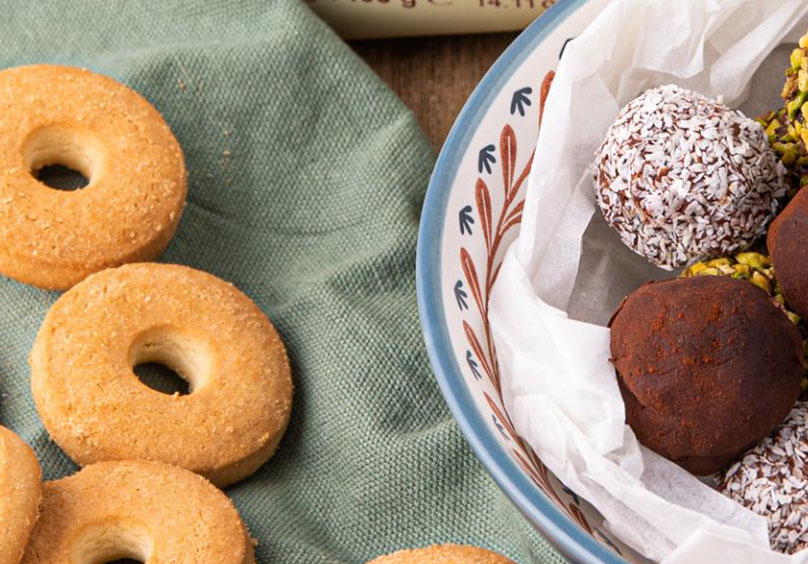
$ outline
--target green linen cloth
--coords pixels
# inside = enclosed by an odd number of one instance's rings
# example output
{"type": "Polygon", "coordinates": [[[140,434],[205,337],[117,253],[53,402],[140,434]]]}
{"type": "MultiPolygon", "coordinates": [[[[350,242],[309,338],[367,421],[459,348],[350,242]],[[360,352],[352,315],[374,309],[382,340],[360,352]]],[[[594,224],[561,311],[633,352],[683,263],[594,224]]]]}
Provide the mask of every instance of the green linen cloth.
{"type": "MultiPolygon", "coordinates": [[[[275,457],[253,477],[227,490],[256,540],[258,562],[357,563],[397,549],[447,541],[471,543],[497,549],[520,563],[562,561],[506,500],[472,454],[445,405],[428,364],[418,322],[414,283],[414,258],[418,217],[434,156],[410,113],[353,53],[302,4],[292,0],[205,2],[200,0],[80,1],[4,0],[0,22],[0,68],[42,61],[83,66],[116,78],[138,90],[160,110],[183,146],[189,172],[188,204],[176,236],[161,260],[191,265],[237,284],[272,318],[288,346],[296,386],[292,421],[275,457]]],[[[36,414],[29,387],[28,354],[45,312],[59,295],[0,278],[0,420],[35,448],[47,480],[65,476],[77,469],[48,437],[36,414]]]]}

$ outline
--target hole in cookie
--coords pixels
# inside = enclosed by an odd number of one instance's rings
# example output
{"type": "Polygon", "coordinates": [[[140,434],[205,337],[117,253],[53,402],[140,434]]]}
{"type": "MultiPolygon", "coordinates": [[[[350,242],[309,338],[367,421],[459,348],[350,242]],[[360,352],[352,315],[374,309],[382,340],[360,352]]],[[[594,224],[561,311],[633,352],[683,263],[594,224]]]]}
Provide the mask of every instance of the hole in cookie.
{"type": "Polygon", "coordinates": [[[139,363],[132,368],[138,378],[143,384],[156,391],[170,395],[177,394],[182,395],[186,395],[190,393],[189,382],[184,379],[176,372],[166,365],[155,362],[139,363]]]}
{"type": "Polygon", "coordinates": [[[33,176],[42,183],[51,188],[59,190],[71,191],[83,188],[90,182],[82,173],[60,164],[53,165],[47,165],[38,170],[32,171],[33,176]]]}
{"type": "Polygon", "coordinates": [[[103,155],[100,143],[86,130],[64,125],[52,125],[34,130],[25,140],[22,147],[24,163],[31,175],[37,180],[50,188],[61,190],[74,190],[83,188],[92,184],[93,177],[97,172],[103,155]]]}
{"type": "Polygon", "coordinates": [[[152,537],[146,528],[132,523],[120,522],[107,522],[94,524],[83,531],[72,546],[72,557],[70,561],[79,564],[130,564],[135,563],[142,564],[150,560],[154,550],[152,537]]]}
{"type": "Polygon", "coordinates": [[[142,333],[131,346],[130,362],[136,375],[143,384],[157,391],[171,395],[177,393],[181,395],[190,394],[202,388],[209,379],[211,360],[209,349],[202,344],[178,331],[168,328],[157,328],[142,333]]]}

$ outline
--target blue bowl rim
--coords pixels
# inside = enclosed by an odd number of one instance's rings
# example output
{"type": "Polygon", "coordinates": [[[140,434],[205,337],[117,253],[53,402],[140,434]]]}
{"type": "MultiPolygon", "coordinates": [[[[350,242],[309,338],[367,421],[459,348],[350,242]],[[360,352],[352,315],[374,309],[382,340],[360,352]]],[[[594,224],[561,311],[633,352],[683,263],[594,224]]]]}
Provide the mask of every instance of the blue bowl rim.
{"type": "Polygon", "coordinates": [[[533,50],[561,23],[588,0],[559,0],[517,37],[489,70],[468,99],[453,126],[441,151],[432,174],[424,202],[419,228],[416,261],[416,285],[421,326],[431,364],[446,402],[472,449],[499,486],[519,509],[557,549],[573,561],[586,564],[593,563],[624,564],[624,560],[569,520],[547,495],[538,490],[498,441],[489,425],[479,413],[452,352],[440,291],[441,245],[449,193],[448,189],[456,175],[465,150],[481,118],[504,84],[533,50]]]}

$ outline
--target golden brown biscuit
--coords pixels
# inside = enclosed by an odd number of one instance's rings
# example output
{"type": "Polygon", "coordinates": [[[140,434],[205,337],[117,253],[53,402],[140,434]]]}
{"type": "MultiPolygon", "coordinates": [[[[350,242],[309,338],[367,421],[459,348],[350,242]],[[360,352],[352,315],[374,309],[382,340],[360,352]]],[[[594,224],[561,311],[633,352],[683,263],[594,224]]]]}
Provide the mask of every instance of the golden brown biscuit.
{"type": "Polygon", "coordinates": [[[128,558],[156,564],[254,564],[252,544],[245,527],[230,500],[205,479],[186,470],[165,464],[143,461],[100,462],[87,467],[72,476],[43,484],[42,511],[22,561],[26,564],[56,564],[99,563],[128,558]]]}
{"type": "Polygon", "coordinates": [[[415,549],[403,550],[391,554],[378,557],[367,563],[369,564],[514,564],[510,559],[485,549],[466,545],[444,544],[415,549]]]}
{"type": "Polygon", "coordinates": [[[0,564],[18,564],[22,557],[31,532],[37,519],[41,495],[41,470],[37,459],[32,450],[15,434],[4,427],[0,427],[0,564]]]}
{"type": "Polygon", "coordinates": [[[183,151],[162,117],[142,96],[116,81],[80,68],[50,65],[35,65],[7,69],[0,72],[0,257],[0,273],[32,285],[50,289],[66,289],[95,271],[129,262],[151,260],[164,250],[177,228],[187,191],[183,151]],[[90,182],[85,188],[69,192],[50,188],[36,179],[37,170],[52,164],[62,164],[83,174],[90,182]]]}
{"type": "Polygon", "coordinates": [[[288,423],[292,402],[292,379],[284,346],[273,325],[250,299],[231,285],[207,273],[177,265],[142,263],[111,269],[92,275],[60,297],[47,314],[30,355],[33,396],[42,421],[54,440],[80,466],[106,460],[146,459],[174,464],[202,474],[221,488],[251,475],[273,454],[288,423]],[[189,382],[191,393],[167,395],[143,385],[132,371],[136,364],[159,361],[189,382]]]}

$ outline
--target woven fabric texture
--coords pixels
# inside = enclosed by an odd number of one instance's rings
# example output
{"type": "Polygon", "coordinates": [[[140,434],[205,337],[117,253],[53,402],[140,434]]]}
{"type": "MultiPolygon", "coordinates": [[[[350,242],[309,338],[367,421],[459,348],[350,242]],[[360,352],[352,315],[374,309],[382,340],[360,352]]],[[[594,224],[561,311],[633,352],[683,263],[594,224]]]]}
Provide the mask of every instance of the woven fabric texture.
{"type": "MultiPolygon", "coordinates": [[[[0,22],[0,68],[43,61],[82,66],[116,78],[140,92],[160,110],[183,146],[189,172],[189,200],[177,234],[162,259],[208,271],[240,287],[272,318],[288,346],[296,388],[292,421],[276,456],[251,478],[227,490],[257,541],[258,562],[358,564],[392,550],[440,542],[464,542],[496,549],[521,564],[563,561],[502,495],[471,452],[446,407],[430,369],[420,333],[414,287],[414,260],[418,218],[434,155],[411,115],[379,79],[302,4],[292,0],[201,1],[197,0],[143,0],[136,2],[6,0],[0,22]]],[[[0,420],[33,446],[49,480],[77,470],[44,431],[31,398],[27,358],[38,328],[57,295],[0,278],[0,420]]]]}

